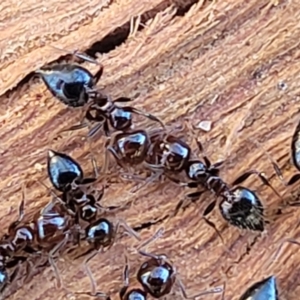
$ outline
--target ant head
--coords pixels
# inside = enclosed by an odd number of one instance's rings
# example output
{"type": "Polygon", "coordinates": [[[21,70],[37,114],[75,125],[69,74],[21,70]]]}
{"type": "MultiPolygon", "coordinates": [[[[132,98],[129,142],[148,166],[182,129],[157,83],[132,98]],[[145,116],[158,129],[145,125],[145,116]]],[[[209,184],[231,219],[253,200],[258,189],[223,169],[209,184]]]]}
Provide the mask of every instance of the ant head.
{"type": "Polygon", "coordinates": [[[49,150],[48,153],[47,167],[48,173],[49,178],[53,186],[58,190],[63,192],[71,185],[76,178],[83,178],[83,171],[81,167],[74,159],[67,155],[62,153],[56,152],[52,150],[49,150]]]}
{"type": "Polygon", "coordinates": [[[199,182],[200,181],[205,180],[208,174],[208,170],[206,166],[202,161],[198,160],[190,160],[187,165],[186,169],[186,173],[189,179],[199,182]]]}
{"type": "Polygon", "coordinates": [[[86,102],[88,98],[85,88],[91,88],[94,84],[94,79],[92,74],[86,69],[78,65],[74,64],[57,64],[47,68],[42,69],[35,72],[42,78],[48,89],[53,95],[55,97],[65,104],[71,107],[76,107],[83,106],[86,102]]]}

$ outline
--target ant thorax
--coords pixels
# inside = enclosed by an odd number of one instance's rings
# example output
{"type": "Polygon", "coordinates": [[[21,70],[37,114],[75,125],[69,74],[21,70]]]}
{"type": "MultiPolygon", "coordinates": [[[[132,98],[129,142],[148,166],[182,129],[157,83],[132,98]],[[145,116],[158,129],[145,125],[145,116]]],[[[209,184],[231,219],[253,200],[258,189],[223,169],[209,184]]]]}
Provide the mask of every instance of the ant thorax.
{"type": "Polygon", "coordinates": [[[200,161],[191,161],[187,170],[187,175],[191,180],[195,180],[196,181],[200,179],[204,179],[204,175],[208,174],[207,173],[207,169],[205,165],[200,161]]]}

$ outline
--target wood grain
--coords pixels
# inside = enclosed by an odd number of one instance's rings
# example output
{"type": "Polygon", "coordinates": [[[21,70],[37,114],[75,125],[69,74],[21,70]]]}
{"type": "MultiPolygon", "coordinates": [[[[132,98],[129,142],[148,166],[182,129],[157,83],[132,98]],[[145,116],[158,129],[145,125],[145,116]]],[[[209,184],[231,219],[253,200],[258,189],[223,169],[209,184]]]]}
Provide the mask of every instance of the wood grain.
{"type": "MultiPolygon", "coordinates": [[[[163,1],[88,1],[67,2],[52,0],[22,4],[5,1],[1,4],[0,79],[1,87],[0,114],[0,179],[2,201],[1,218],[1,233],[16,216],[23,182],[27,185],[26,208],[29,217],[50,200],[47,191],[36,182],[40,179],[49,185],[46,173],[46,150],[50,148],[70,154],[82,164],[87,173],[92,171],[89,154],[91,150],[85,138],[85,131],[57,136],[57,132],[77,122],[81,117],[81,110],[67,108],[51,96],[41,81],[32,79],[20,80],[39,67],[60,57],[62,53],[52,50],[51,44],[71,51],[77,49],[95,51],[95,44],[117,29],[126,31],[131,18],[142,14],[141,22],[122,43],[110,51],[99,55],[99,60],[104,66],[104,74],[99,86],[114,97],[123,96],[135,98],[134,105],[158,116],[172,128],[177,124],[192,124],[196,126],[203,120],[212,121],[212,130],[207,133],[201,131],[197,133],[205,148],[206,154],[213,162],[222,159],[227,160],[220,175],[229,183],[247,169],[263,170],[286,201],[278,199],[270,189],[263,186],[259,180],[252,178],[245,183],[250,188],[256,190],[268,211],[297,196],[297,184],[288,189],[276,178],[266,151],[278,162],[286,179],[296,172],[290,164],[290,144],[293,131],[298,121],[300,66],[298,62],[300,53],[300,3],[296,1],[247,1],[237,0],[215,1],[181,2],[163,1]]],[[[174,262],[190,294],[226,283],[225,299],[237,299],[253,283],[273,274],[277,277],[280,299],[299,299],[299,246],[287,244],[273,265],[268,263],[283,238],[299,236],[298,209],[288,209],[289,215],[270,224],[263,235],[240,231],[226,224],[216,209],[210,217],[223,234],[224,246],[213,230],[201,220],[201,213],[214,197],[208,193],[176,217],[168,218],[186,191],[168,182],[150,185],[136,193],[130,193],[133,185],[120,182],[112,185],[105,195],[104,204],[133,204],[119,215],[132,226],[146,228],[140,231],[143,238],[147,238],[163,225],[165,229],[165,235],[149,247],[149,251],[166,253],[174,262]]],[[[119,299],[117,294],[122,283],[123,253],[125,245],[137,245],[132,239],[123,238],[109,252],[97,256],[90,264],[100,290],[111,294],[113,299],[119,299]]],[[[55,288],[55,281],[52,269],[47,268],[8,299],[88,299],[83,296],[73,296],[55,288]]],[[[71,291],[90,291],[89,280],[81,267],[82,260],[72,261],[64,256],[58,264],[65,287],[71,291]]],[[[103,138],[93,139],[92,150],[100,167],[103,162],[103,138]]],[[[133,253],[130,257],[132,278],[143,259],[133,253]]],[[[191,132],[187,131],[186,137],[198,156],[191,132]]],[[[153,126],[142,119],[138,126],[153,126]]],[[[209,296],[202,299],[220,299],[221,295],[209,296]]],[[[92,72],[96,72],[96,66],[85,64],[92,72]]],[[[172,299],[180,299],[179,293],[172,299]]]]}

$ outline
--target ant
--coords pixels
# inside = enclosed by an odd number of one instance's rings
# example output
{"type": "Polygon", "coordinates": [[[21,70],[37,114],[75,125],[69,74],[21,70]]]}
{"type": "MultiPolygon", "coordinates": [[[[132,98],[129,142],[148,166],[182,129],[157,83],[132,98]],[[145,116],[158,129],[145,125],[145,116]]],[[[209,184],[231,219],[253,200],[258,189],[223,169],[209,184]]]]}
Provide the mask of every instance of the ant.
{"type": "MultiPolygon", "coordinates": [[[[222,161],[212,164],[208,158],[204,156],[202,161],[198,159],[190,159],[184,164],[184,168],[186,175],[190,181],[186,183],[173,178],[172,180],[182,186],[185,186],[189,188],[203,188],[205,189],[188,194],[187,197],[191,200],[199,199],[202,193],[206,191],[210,191],[222,199],[219,203],[219,209],[223,218],[230,224],[239,228],[257,231],[263,231],[265,222],[264,215],[264,209],[262,204],[255,192],[245,187],[239,185],[251,176],[255,175],[261,180],[263,184],[271,188],[276,195],[281,198],[277,191],[272,186],[264,174],[255,170],[250,170],[240,175],[230,186],[219,177],[219,169],[225,161],[222,161]]],[[[203,217],[207,224],[216,229],[213,223],[209,221],[206,217],[215,207],[217,203],[217,198],[211,203],[210,203],[204,211],[203,217]]],[[[175,216],[185,201],[185,199],[179,202],[175,210],[175,216]]],[[[197,140],[197,145],[200,152],[203,152],[203,148],[200,142],[197,140]]]]}
{"type": "MultiPolygon", "coordinates": [[[[48,150],[47,164],[48,176],[53,187],[63,194],[59,197],[61,200],[74,214],[79,214],[79,218],[85,221],[90,222],[94,220],[97,216],[97,209],[104,209],[99,203],[103,196],[104,192],[104,186],[101,191],[97,190],[99,196],[95,197],[92,193],[89,193],[89,185],[99,180],[95,165],[94,166],[95,177],[85,177],[82,169],[79,163],[70,156],[53,150],[48,150]]],[[[119,208],[110,206],[105,209],[110,210],[119,208]]]]}
{"type": "Polygon", "coordinates": [[[240,300],[258,300],[262,299],[271,300],[278,300],[278,293],[276,284],[276,280],[275,276],[271,276],[254,284],[249,288],[247,290],[239,299],[240,300]]]}
{"type": "MultiPolygon", "coordinates": [[[[63,64],[57,64],[37,70],[36,73],[40,76],[50,92],[51,92],[53,96],[69,107],[80,107],[85,105],[88,101],[90,97],[90,93],[93,93],[93,89],[100,79],[103,73],[103,66],[93,59],[85,54],[80,53],[76,52],[68,53],[76,56],[76,57],[95,64],[99,66],[99,69],[95,75],[80,65],[67,63],[63,64]]],[[[59,50],[61,49],[54,47],[59,50]]]]}
{"type": "MultiPolygon", "coordinates": [[[[90,253],[85,259],[83,264],[86,272],[90,280],[92,288],[92,292],[87,293],[85,292],[78,292],[75,294],[82,294],[94,296],[99,296],[104,297],[107,295],[100,292],[96,292],[96,284],[91,271],[87,263],[94,258],[97,254],[105,250],[107,251],[116,243],[117,237],[120,232],[120,227],[123,227],[124,233],[134,238],[139,241],[141,240],[139,236],[135,230],[127,224],[125,220],[117,219],[115,223],[107,218],[102,217],[97,220],[89,224],[84,231],[82,235],[84,240],[86,240],[90,246],[93,246],[84,253],[75,258],[79,258],[86,255],[90,253]]],[[[110,299],[109,297],[106,299],[110,299]]]]}
{"type": "Polygon", "coordinates": [[[102,127],[106,137],[110,136],[111,130],[119,132],[125,132],[131,129],[133,124],[132,119],[133,118],[132,114],[141,115],[153,121],[158,122],[164,129],[164,124],[160,119],[149,113],[140,110],[131,106],[119,106],[118,103],[125,103],[133,101],[131,98],[124,97],[120,97],[114,100],[108,95],[104,96],[96,91],[92,97],[91,95],[92,100],[89,104],[84,117],[84,120],[80,123],[62,131],[61,132],[78,130],[86,127],[90,127],[90,124],[94,122],[97,124],[89,130],[87,137],[91,137],[95,135],[102,127]]]}
{"type": "MultiPolygon", "coordinates": [[[[171,175],[179,173],[183,170],[190,157],[191,149],[186,143],[172,135],[163,133],[157,129],[149,131],[139,130],[123,133],[114,133],[106,145],[106,148],[103,171],[105,173],[108,167],[108,153],[111,153],[114,157],[117,163],[123,168],[127,166],[136,167],[141,164],[149,171],[153,174],[145,181],[147,182],[152,181],[164,175],[172,180],[171,175]]],[[[137,176],[131,176],[125,173],[124,176],[131,177],[135,179],[141,179],[137,176]]]]}
{"type": "MultiPolygon", "coordinates": [[[[60,202],[51,201],[39,212],[35,214],[32,221],[24,223],[22,223],[24,216],[25,189],[23,186],[22,191],[22,199],[19,208],[19,215],[17,220],[11,223],[8,229],[8,233],[4,235],[0,242],[0,262],[3,285],[7,282],[8,278],[7,278],[5,269],[8,265],[7,260],[10,259],[14,264],[18,261],[23,262],[27,260],[27,257],[32,257],[32,255],[36,255],[41,256],[47,252],[48,260],[53,269],[58,280],[58,285],[60,285],[60,279],[54,261],[55,256],[67,243],[70,239],[71,235],[71,230],[74,224],[74,221],[65,208],[60,202]]],[[[28,278],[30,274],[26,274],[26,278],[28,278]]]]}
{"type": "Polygon", "coordinates": [[[181,293],[184,299],[194,299],[201,296],[214,293],[219,293],[224,290],[221,288],[214,288],[210,290],[202,292],[192,296],[187,295],[186,290],[174,266],[165,255],[156,255],[139,250],[139,254],[149,258],[140,267],[137,273],[137,280],[141,286],[138,287],[134,286],[130,287],[129,280],[129,268],[128,259],[126,256],[126,264],[123,275],[124,279],[124,285],[119,294],[121,300],[131,300],[133,299],[146,300],[149,295],[156,299],[160,299],[168,295],[172,292],[175,282],[178,284],[181,293]]]}

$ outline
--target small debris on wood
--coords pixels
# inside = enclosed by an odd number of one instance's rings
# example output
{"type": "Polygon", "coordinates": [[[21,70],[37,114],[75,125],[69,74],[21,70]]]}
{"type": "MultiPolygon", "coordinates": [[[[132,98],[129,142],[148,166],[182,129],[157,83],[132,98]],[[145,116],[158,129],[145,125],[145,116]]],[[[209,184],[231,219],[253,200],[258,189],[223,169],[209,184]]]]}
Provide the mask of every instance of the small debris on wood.
{"type": "Polygon", "coordinates": [[[277,85],[277,88],[282,91],[283,91],[287,90],[288,86],[286,83],[287,82],[281,81],[279,81],[277,85]]]}
{"type": "Polygon", "coordinates": [[[202,130],[206,132],[209,132],[210,131],[212,126],[212,122],[208,120],[203,120],[205,121],[202,121],[195,127],[202,130]]]}

